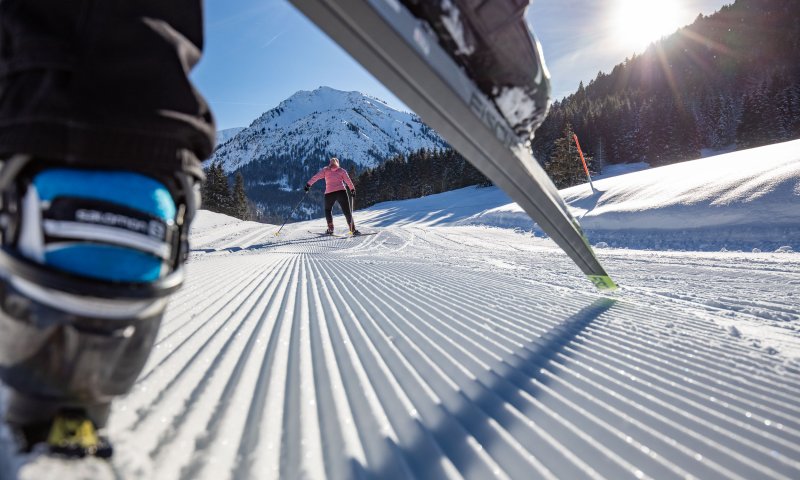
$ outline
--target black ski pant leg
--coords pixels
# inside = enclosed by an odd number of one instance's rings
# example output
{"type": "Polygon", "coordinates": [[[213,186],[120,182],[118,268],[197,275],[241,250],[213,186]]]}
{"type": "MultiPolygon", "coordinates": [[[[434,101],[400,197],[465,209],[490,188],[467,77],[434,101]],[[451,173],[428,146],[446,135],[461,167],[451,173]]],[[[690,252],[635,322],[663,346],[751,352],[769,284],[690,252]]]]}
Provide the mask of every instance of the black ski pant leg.
{"type": "MultiPolygon", "coordinates": [[[[214,146],[214,123],[208,107],[187,76],[200,57],[203,41],[201,0],[0,0],[0,161],[19,153],[67,166],[133,170],[161,178],[179,172],[202,178],[201,161],[211,154],[214,146]]],[[[105,328],[120,329],[112,334],[101,334],[97,324],[85,329],[73,328],[73,318],[62,312],[40,312],[46,308],[18,293],[13,294],[26,302],[12,314],[0,308],[0,330],[5,335],[12,328],[30,337],[11,337],[21,349],[33,348],[42,354],[10,357],[17,349],[0,348],[0,375],[23,398],[46,399],[49,407],[76,406],[92,407],[90,413],[99,425],[105,422],[108,402],[130,389],[151,351],[162,313],[150,323],[134,322],[135,335],[122,334],[124,323],[90,319],[105,328]],[[58,337],[65,347],[59,351],[47,336],[50,328],[72,332],[58,337]],[[67,374],[63,365],[89,370],[67,374]],[[39,320],[51,317],[70,321],[46,323],[39,320]],[[55,362],[58,351],[68,359],[55,362]]],[[[5,413],[23,423],[34,413],[42,414],[44,407],[40,405],[5,413]]],[[[0,279],[0,297],[10,286],[0,279]]]]}
{"type": "Polygon", "coordinates": [[[324,197],[324,210],[328,228],[333,229],[333,221],[332,210],[335,203],[337,199],[335,191],[330,193],[326,193],[324,197]]]}
{"type": "Polygon", "coordinates": [[[347,192],[344,190],[337,190],[339,191],[333,192],[329,195],[333,196],[333,201],[331,205],[335,202],[338,202],[341,209],[346,219],[348,226],[351,230],[353,227],[352,211],[351,213],[349,198],[347,192]]]}
{"type": "Polygon", "coordinates": [[[1,0],[0,5],[0,158],[22,153],[79,166],[95,166],[140,170],[147,173],[185,171],[202,176],[200,162],[210,155],[214,146],[214,124],[209,108],[188,79],[189,72],[199,60],[203,43],[202,0],[1,0]]]}

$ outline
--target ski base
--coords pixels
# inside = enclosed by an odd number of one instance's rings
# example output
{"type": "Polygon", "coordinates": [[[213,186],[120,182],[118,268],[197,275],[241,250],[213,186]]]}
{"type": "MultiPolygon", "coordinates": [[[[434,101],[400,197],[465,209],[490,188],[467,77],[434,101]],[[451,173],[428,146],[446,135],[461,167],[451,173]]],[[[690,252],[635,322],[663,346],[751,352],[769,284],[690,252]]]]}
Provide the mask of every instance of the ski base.
{"type": "Polygon", "coordinates": [[[345,238],[345,234],[332,233],[313,231],[309,230],[308,233],[313,234],[324,237],[330,237],[345,238]]]}
{"type": "Polygon", "coordinates": [[[309,233],[325,237],[348,238],[375,235],[379,232],[362,232],[358,234],[344,233],[345,234],[339,233],[330,233],[314,231],[309,230],[308,233],[309,233]]]}

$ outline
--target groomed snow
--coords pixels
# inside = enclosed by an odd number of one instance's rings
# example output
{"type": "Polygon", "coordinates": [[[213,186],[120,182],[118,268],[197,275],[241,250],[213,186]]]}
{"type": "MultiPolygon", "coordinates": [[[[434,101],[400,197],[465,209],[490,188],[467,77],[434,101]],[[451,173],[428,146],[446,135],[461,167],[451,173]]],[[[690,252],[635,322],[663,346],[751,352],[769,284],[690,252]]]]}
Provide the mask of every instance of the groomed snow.
{"type": "MultiPolygon", "coordinates": [[[[665,250],[736,251],[776,251],[785,246],[800,252],[800,140],[641,171],[643,164],[629,166],[634,172],[609,178],[604,176],[594,182],[595,192],[586,184],[566,189],[561,192],[592,243],[614,247],[665,250]]],[[[480,225],[529,230],[535,228],[529,217],[498,188],[478,189],[469,188],[411,201],[398,210],[394,202],[373,206],[365,216],[377,225],[411,224],[420,225],[480,225]],[[402,212],[410,213],[404,219],[402,212]]],[[[620,166],[613,166],[612,173],[619,173],[620,166]]]]}
{"type": "MultiPolygon", "coordinates": [[[[201,211],[194,228],[188,282],[172,299],[154,351],[132,393],[115,403],[109,432],[118,447],[112,465],[119,479],[405,478],[753,478],[800,479],[800,253],[674,252],[600,247],[598,256],[623,289],[613,296],[600,295],[551,241],[515,228],[499,228],[486,206],[507,207],[495,189],[469,189],[448,194],[379,205],[355,215],[360,228],[377,234],[352,238],[319,236],[324,220],[289,225],[276,237],[277,226],[242,222],[201,211]]],[[[706,187],[734,205],[761,205],[764,199],[796,203],[799,192],[771,160],[789,148],[777,146],[760,150],[766,159],[753,177],[774,180],[736,183],[726,174],[706,187]]],[[[596,186],[621,203],[647,195],[628,177],[658,175],[656,169],[599,181],[596,186]],[[628,196],[623,185],[637,186],[628,196]]],[[[0,429],[0,476],[11,477],[25,458],[8,455],[8,431],[0,429]]],[[[45,465],[62,478],[97,478],[86,465],[45,465]]],[[[681,216],[680,208],[665,195],[651,204],[681,216]]],[[[706,199],[706,211],[695,206],[692,214],[716,216],[716,203],[706,199]]],[[[707,174],[689,168],[697,162],[681,165],[688,177],[707,174]]]]}

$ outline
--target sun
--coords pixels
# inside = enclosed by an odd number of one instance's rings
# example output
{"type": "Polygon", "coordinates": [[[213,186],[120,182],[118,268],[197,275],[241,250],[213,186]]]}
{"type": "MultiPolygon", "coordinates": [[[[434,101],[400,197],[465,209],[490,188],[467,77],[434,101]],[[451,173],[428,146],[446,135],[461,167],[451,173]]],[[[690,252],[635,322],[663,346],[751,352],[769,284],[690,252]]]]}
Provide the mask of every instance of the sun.
{"type": "Polygon", "coordinates": [[[641,53],[651,43],[673,32],[681,26],[685,19],[687,13],[682,0],[616,0],[616,5],[611,14],[611,24],[616,40],[626,49],[641,53]]]}

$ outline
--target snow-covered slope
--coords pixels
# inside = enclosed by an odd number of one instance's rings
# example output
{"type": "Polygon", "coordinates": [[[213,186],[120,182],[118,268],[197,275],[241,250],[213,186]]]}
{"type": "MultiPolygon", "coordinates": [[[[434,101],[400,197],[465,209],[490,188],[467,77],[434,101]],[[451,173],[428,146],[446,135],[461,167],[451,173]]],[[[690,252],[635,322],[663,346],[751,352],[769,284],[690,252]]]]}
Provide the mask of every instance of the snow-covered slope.
{"type": "Polygon", "coordinates": [[[649,170],[597,182],[595,194],[585,187],[574,187],[563,192],[564,197],[575,210],[585,228],[595,230],[648,229],[665,230],[737,227],[800,226],[800,141],[792,141],[649,170]]]}
{"type": "Polygon", "coordinates": [[[219,146],[223,144],[234,137],[240,132],[246,128],[244,127],[235,127],[233,128],[225,129],[217,131],[216,140],[216,145],[219,146]]]}
{"type": "MultiPolygon", "coordinates": [[[[613,296],[600,295],[551,241],[507,228],[453,225],[484,211],[494,189],[471,189],[466,193],[441,196],[382,205],[355,214],[360,228],[376,235],[338,238],[308,233],[324,229],[324,220],[288,225],[279,237],[274,226],[242,222],[201,211],[194,228],[187,285],[172,298],[153,353],[132,393],[114,404],[109,432],[118,445],[112,464],[117,479],[423,478],[606,479],[641,478],[800,479],[800,253],[674,252],[600,248],[600,259],[623,288],[613,296]]],[[[26,457],[9,454],[9,431],[0,428],[0,478],[27,472],[26,457]]],[[[58,479],[96,478],[88,464],[55,464],[58,479]]],[[[795,201],[797,192],[783,188],[785,178],[759,190],[766,199],[783,192],[785,201],[795,201]]],[[[764,162],[755,177],[767,176],[776,166],[764,162]]],[[[735,203],[754,197],[746,187],[735,203]]]]}
{"type": "Polygon", "coordinates": [[[300,163],[307,162],[315,166],[333,154],[361,165],[370,167],[398,153],[406,153],[423,148],[436,148],[444,146],[445,142],[433,131],[421,122],[415,115],[393,109],[381,100],[356,92],[345,92],[326,87],[321,87],[313,91],[299,91],[277,107],[265,113],[231,141],[219,148],[208,162],[221,161],[226,171],[231,172],[257,159],[284,157],[300,163]]]}
{"type": "MultiPolygon", "coordinates": [[[[787,246],[800,251],[800,140],[601,179],[594,182],[595,192],[586,184],[566,189],[561,192],[593,244],[632,248],[704,250],[775,250],[787,246]]],[[[405,202],[388,202],[374,206],[364,213],[365,220],[377,226],[413,223],[420,225],[484,225],[529,230],[534,226],[528,216],[498,188],[469,188],[405,202]]]]}
{"type": "Polygon", "coordinates": [[[717,324],[716,319],[741,322],[759,315],[781,316],[785,328],[770,327],[796,343],[798,318],[790,292],[799,290],[800,261],[763,254],[755,259],[720,253],[710,256],[609,251],[603,259],[625,288],[619,298],[599,298],[568,259],[548,242],[502,230],[465,227],[381,229],[378,235],[353,239],[323,238],[306,233],[322,226],[298,224],[276,239],[268,226],[238,246],[228,239],[203,245],[192,260],[189,285],[175,297],[156,350],[135,390],[115,406],[111,434],[118,439],[118,469],[133,478],[213,479],[222,478],[683,478],[796,478],[800,471],[800,374],[781,345],[752,338],[742,330],[717,324]]]}

